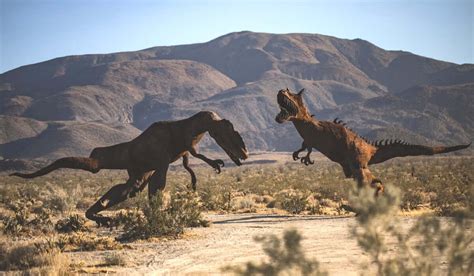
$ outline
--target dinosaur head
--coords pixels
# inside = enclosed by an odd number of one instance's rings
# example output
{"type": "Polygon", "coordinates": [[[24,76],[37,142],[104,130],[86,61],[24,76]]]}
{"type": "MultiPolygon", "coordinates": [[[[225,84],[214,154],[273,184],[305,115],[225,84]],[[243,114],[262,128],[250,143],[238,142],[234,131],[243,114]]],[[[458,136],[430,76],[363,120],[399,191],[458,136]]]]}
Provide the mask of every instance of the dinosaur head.
{"type": "Polygon", "coordinates": [[[234,128],[231,122],[225,119],[221,119],[214,122],[213,127],[209,131],[210,136],[214,139],[217,143],[227,154],[235,164],[239,166],[242,164],[239,160],[244,160],[248,158],[248,152],[241,136],[234,128]]]}
{"type": "Polygon", "coordinates": [[[305,89],[301,89],[297,94],[292,93],[288,88],[279,91],[277,97],[277,101],[279,105],[280,109],[280,114],[279,112],[275,119],[279,123],[283,123],[286,121],[290,121],[294,119],[302,119],[310,117],[310,115],[304,104],[302,99],[302,95],[305,89]]]}

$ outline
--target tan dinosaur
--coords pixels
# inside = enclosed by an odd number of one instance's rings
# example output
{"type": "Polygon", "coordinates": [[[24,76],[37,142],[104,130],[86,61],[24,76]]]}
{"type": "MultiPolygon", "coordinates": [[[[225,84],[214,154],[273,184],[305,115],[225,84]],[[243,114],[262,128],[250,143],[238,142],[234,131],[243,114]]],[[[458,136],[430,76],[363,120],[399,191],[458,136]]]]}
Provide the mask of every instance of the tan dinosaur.
{"type": "Polygon", "coordinates": [[[337,118],[333,121],[319,121],[312,115],[308,111],[303,102],[302,96],[304,89],[295,95],[287,88],[278,92],[277,101],[281,110],[275,119],[279,123],[283,123],[286,121],[292,121],[299,134],[303,139],[302,147],[293,153],[293,159],[298,161],[300,152],[307,150],[307,155],[301,158],[301,162],[307,165],[315,163],[309,158],[313,148],[315,148],[331,160],[340,164],[346,177],[353,178],[357,181],[359,187],[366,185],[370,185],[376,189],[376,195],[383,191],[383,186],[381,181],[373,177],[368,167],[369,165],[383,162],[391,158],[408,156],[429,155],[449,152],[466,148],[471,144],[448,147],[442,146],[432,147],[420,145],[411,145],[399,140],[380,142],[371,142],[361,137],[351,130],[345,127],[337,118]]]}
{"type": "Polygon", "coordinates": [[[102,169],[114,169],[127,170],[129,177],[126,183],[114,186],[93,205],[86,212],[86,217],[95,221],[100,225],[109,225],[110,218],[99,215],[98,213],[127,199],[134,196],[138,192],[144,189],[147,184],[149,197],[155,195],[157,191],[165,189],[168,165],[182,157],[184,166],[191,175],[194,190],[197,177],[188,165],[188,154],[200,159],[210,165],[219,173],[224,163],[221,159],[212,160],[201,154],[197,153],[196,146],[203,136],[207,132],[227,154],[236,165],[241,165],[240,161],[248,158],[248,151],[239,133],[235,131],[231,122],[220,118],[215,112],[202,111],[189,118],[178,121],[167,121],[154,123],[140,135],[131,141],[107,147],[94,148],[89,157],[68,157],[59,159],[48,166],[30,174],[15,173],[11,175],[27,178],[32,178],[44,175],[54,170],[61,168],[82,169],[96,174],[102,169]]]}

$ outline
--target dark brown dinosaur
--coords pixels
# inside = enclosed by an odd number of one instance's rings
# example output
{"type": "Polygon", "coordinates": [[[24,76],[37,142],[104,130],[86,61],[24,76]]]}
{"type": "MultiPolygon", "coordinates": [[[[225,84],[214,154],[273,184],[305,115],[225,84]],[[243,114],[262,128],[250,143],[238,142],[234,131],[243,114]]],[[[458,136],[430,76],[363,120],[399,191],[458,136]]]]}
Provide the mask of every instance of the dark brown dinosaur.
{"type": "Polygon", "coordinates": [[[302,96],[304,89],[295,95],[287,88],[278,92],[277,101],[281,110],[279,114],[275,118],[278,123],[283,123],[290,120],[294,125],[299,134],[303,139],[302,147],[293,153],[293,159],[298,161],[300,152],[307,150],[307,155],[301,158],[301,162],[307,165],[315,163],[309,158],[313,148],[315,148],[331,160],[340,164],[346,177],[353,178],[357,181],[359,187],[366,185],[370,185],[376,189],[376,195],[383,191],[383,186],[381,181],[373,177],[368,167],[370,165],[380,163],[395,157],[426,155],[431,155],[450,152],[466,148],[471,144],[453,146],[449,147],[443,146],[432,147],[420,145],[411,145],[399,140],[391,141],[370,142],[349,129],[340,121],[337,118],[333,121],[320,121],[310,114],[303,102],[302,96]]]}
{"type": "Polygon", "coordinates": [[[207,131],[236,165],[241,165],[240,161],[248,158],[248,151],[239,133],[235,131],[231,122],[220,118],[215,112],[202,111],[185,120],[156,122],[149,127],[140,135],[131,141],[111,146],[94,148],[89,157],[68,157],[59,159],[47,166],[33,173],[27,174],[17,172],[10,175],[26,178],[38,177],[60,168],[80,169],[95,173],[103,169],[114,169],[127,170],[129,177],[126,183],[114,186],[93,205],[86,212],[86,217],[95,221],[100,225],[110,225],[110,218],[97,214],[100,212],[123,201],[141,191],[148,185],[148,194],[150,198],[160,190],[165,189],[167,172],[170,163],[182,158],[184,167],[191,175],[193,187],[195,190],[196,176],[189,166],[188,159],[189,154],[204,161],[215,169],[219,173],[224,163],[221,159],[212,160],[196,151],[196,146],[207,131]]]}

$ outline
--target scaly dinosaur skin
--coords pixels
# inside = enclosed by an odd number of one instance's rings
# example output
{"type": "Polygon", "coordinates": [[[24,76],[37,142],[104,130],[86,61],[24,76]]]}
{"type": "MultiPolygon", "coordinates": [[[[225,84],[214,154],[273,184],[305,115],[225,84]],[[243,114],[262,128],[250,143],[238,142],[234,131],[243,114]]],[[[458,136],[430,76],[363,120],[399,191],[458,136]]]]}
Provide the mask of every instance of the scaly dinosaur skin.
{"type": "Polygon", "coordinates": [[[165,189],[167,172],[170,163],[183,157],[183,165],[191,175],[193,187],[195,190],[196,176],[187,163],[189,154],[204,161],[215,169],[219,173],[224,163],[221,159],[212,160],[201,154],[197,153],[196,146],[203,136],[207,132],[237,165],[241,165],[240,160],[248,159],[248,151],[239,133],[235,131],[231,122],[220,118],[215,112],[202,111],[187,119],[176,121],[155,122],[140,135],[131,141],[111,146],[94,148],[89,157],[68,157],[59,159],[48,166],[30,174],[14,173],[10,175],[26,178],[32,178],[44,175],[54,170],[61,168],[82,169],[96,174],[102,169],[114,169],[127,170],[129,177],[126,183],[114,186],[93,205],[86,212],[86,217],[95,221],[100,225],[110,225],[110,218],[97,214],[100,212],[123,201],[141,191],[148,185],[148,193],[150,198],[155,195],[157,191],[165,189]]]}
{"type": "Polygon", "coordinates": [[[331,160],[340,164],[347,178],[354,178],[357,182],[359,187],[366,185],[370,185],[376,189],[376,196],[383,191],[383,186],[380,180],[374,178],[368,167],[369,165],[380,163],[392,158],[407,156],[430,155],[449,152],[466,148],[471,144],[448,147],[442,146],[433,147],[418,145],[411,145],[398,140],[381,142],[370,142],[366,139],[361,137],[351,130],[345,127],[337,118],[333,121],[319,121],[312,115],[308,111],[302,100],[303,89],[297,94],[291,93],[288,88],[278,91],[277,100],[281,110],[279,114],[275,118],[278,123],[283,123],[290,120],[294,125],[303,140],[302,147],[293,153],[293,159],[298,161],[300,152],[307,150],[307,155],[301,158],[301,162],[307,165],[315,163],[309,158],[313,147],[331,160]]]}

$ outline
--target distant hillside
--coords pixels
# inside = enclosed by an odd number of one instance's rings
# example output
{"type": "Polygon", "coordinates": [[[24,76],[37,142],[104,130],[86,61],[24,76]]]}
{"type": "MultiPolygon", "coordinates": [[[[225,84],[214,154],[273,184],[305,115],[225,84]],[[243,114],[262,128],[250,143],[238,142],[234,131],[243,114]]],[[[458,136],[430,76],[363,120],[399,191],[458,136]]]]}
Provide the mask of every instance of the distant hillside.
{"type": "MultiPolygon", "coordinates": [[[[117,143],[131,139],[155,121],[181,119],[201,110],[212,110],[231,120],[242,133],[250,150],[295,150],[301,141],[291,124],[280,125],[273,122],[278,109],[275,97],[278,90],[285,87],[295,90],[304,87],[307,91],[305,100],[310,110],[321,119],[341,118],[361,134],[374,138],[401,138],[410,142],[437,143],[464,143],[472,140],[474,129],[474,64],[459,65],[431,59],[400,51],[387,51],[361,39],[350,40],[315,34],[275,34],[240,32],[228,34],[205,43],[151,48],[139,51],[97,55],[69,56],[18,68],[0,75],[0,156],[7,158],[55,158],[67,155],[87,155],[94,147],[117,143]]],[[[206,140],[201,147],[205,149],[217,149],[213,142],[206,140]]]]}

